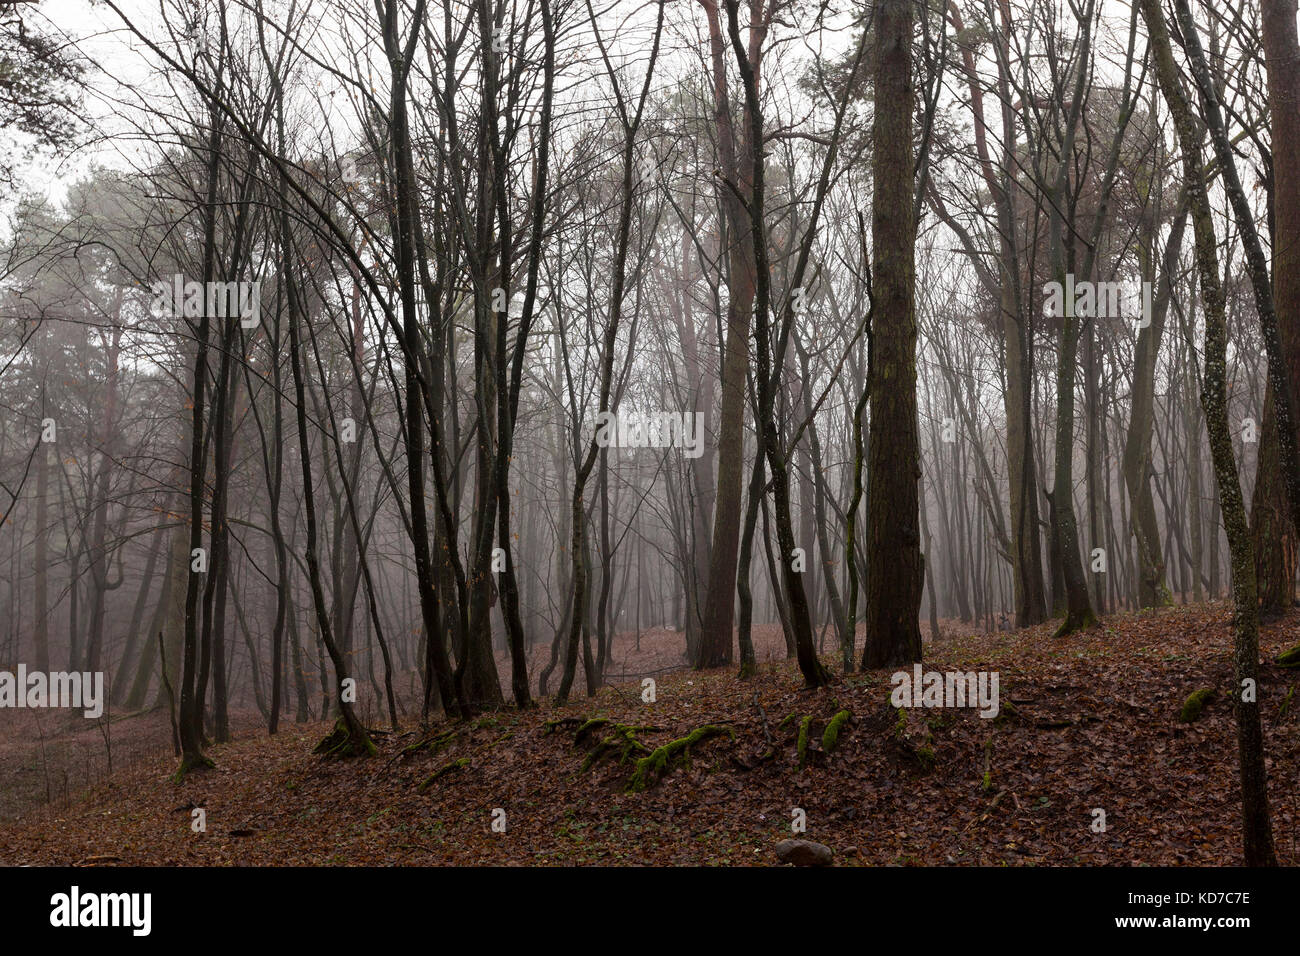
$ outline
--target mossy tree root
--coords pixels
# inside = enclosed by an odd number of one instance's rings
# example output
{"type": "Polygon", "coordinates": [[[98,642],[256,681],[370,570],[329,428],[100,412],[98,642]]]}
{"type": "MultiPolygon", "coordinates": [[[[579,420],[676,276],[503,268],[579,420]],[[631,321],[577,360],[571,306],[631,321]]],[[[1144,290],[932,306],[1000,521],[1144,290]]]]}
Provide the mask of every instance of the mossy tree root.
{"type": "Polygon", "coordinates": [[[813,720],[813,715],[810,714],[803,717],[799,724],[797,740],[797,744],[798,764],[800,768],[804,767],[807,761],[808,749],[808,742],[810,730],[813,720]]]}
{"type": "Polygon", "coordinates": [[[822,740],[822,751],[828,755],[834,751],[838,745],[838,741],[842,728],[851,720],[851,713],[846,709],[840,709],[831,719],[823,733],[822,740]]]}
{"type": "Polygon", "coordinates": [[[1280,666],[1286,668],[1300,668],[1300,644],[1298,644],[1278,656],[1276,663],[1280,666]]]}
{"type": "Polygon", "coordinates": [[[1094,612],[1090,608],[1083,612],[1071,612],[1066,614],[1065,618],[1053,634],[1052,638],[1061,638],[1077,631],[1092,629],[1098,624],[1098,620],[1094,612]]]}
{"type": "MultiPolygon", "coordinates": [[[[650,754],[651,748],[638,739],[637,734],[654,731],[660,728],[648,725],[620,724],[608,717],[592,717],[584,720],[567,718],[568,726],[578,725],[574,735],[573,746],[585,746],[597,736],[598,732],[605,731],[604,735],[589,751],[582,764],[579,772],[586,772],[603,759],[615,757],[620,765],[626,763],[635,753],[650,754]]],[[[557,721],[547,727],[547,733],[559,729],[562,722],[557,721]]]]}
{"type": "Polygon", "coordinates": [[[551,734],[559,730],[571,727],[579,727],[585,723],[584,719],[570,716],[544,722],[543,727],[543,733],[547,735],[551,734]]]}
{"type": "Polygon", "coordinates": [[[725,736],[734,740],[735,734],[729,726],[711,724],[697,728],[686,735],[657,748],[647,756],[638,759],[627,788],[628,793],[642,792],[651,786],[667,772],[670,767],[689,759],[690,749],[711,738],[725,736]]]}
{"type": "Polygon", "coordinates": [[[1204,707],[1214,696],[1214,690],[1206,688],[1195,691],[1187,698],[1182,707],[1179,717],[1179,723],[1192,723],[1200,717],[1204,707]]]}
{"type": "Polygon", "coordinates": [[[443,733],[430,737],[425,737],[415,743],[408,745],[401,750],[402,757],[427,749],[430,754],[436,754],[450,744],[461,732],[461,728],[454,728],[443,733]]]}
{"type": "Polygon", "coordinates": [[[579,726],[574,735],[574,746],[580,746],[597,731],[614,723],[610,718],[600,717],[594,717],[586,720],[579,726]]]}
{"type": "Polygon", "coordinates": [[[209,757],[205,755],[201,755],[195,758],[184,758],[176,771],[172,777],[173,782],[179,783],[192,771],[198,769],[215,768],[215,762],[209,757]]]}
{"type": "Polygon", "coordinates": [[[620,765],[624,764],[635,753],[649,754],[652,750],[638,739],[634,734],[652,729],[630,725],[615,724],[612,733],[601,740],[587,755],[579,771],[584,773],[603,758],[616,756],[620,765]]]}
{"type": "Polygon", "coordinates": [[[372,756],[379,752],[362,727],[350,727],[341,715],[337,720],[331,732],[313,749],[313,753],[322,755],[327,759],[355,756],[359,757],[372,756]]]}
{"type": "Polygon", "coordinates": [[[452,761],[432,773],[418,788],[421,793],[435,782],[450,773],[461,770],[470,765],[472,761],[467,757],[463,757],[452,761]]]}

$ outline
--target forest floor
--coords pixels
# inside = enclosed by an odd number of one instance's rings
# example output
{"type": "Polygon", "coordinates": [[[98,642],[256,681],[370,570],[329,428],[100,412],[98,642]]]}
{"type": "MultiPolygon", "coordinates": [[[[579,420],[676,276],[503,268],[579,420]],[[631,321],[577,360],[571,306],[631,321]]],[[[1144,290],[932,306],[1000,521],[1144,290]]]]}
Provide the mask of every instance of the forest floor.
{"type": "MultiPolygon", "coordinates": [[[[1232,684],[1230,613],[1224,604],[1213,604],[1110,617],[1091,631],[1053,641],[1050,626],[990,634],[948,630],[925,646],[925,670],[998,671],[1001,713],[991,720],[972,709],[892,709],[889,670],[852,674],[816,691],[803,690],[794,662],[768,660],[755,678],[741,682],[732,671],[659,673],[654,703],[642,702],[640,683],[602,688],[593,699],[578,694],[566,707],[492,713],[462,724],[376,736],[377,758],[326,761],[311,752],[329,725],[289,723],[272,739],[252,719],[236,722],[236,740],[209,750],[217,765],[176,783],[165,714],[114,723],[114,746],[138,754],[85,792],[0,825],[0,864],[253,865],[773,864],[775,843],[789,836],[796,807],[807,819],[806,837],[832,847],[836,864],[857,865],[1228,865],[1240,861],[1236,736],[1229,694],[1232,684]],[[639,758],[706,725],[722,728],[641,791],[628,790],[639,758]],[[1186,696],[1203,687],[1217,691],[1197,722],[1178,722],[1186,696]],[[831,753],[822,748],[826,725],[842,709],[852,713],[831,753]],[[630,748],[583,767],[602,740],[630,748]],[[190,828],[195,806],[206,810],[206,832],[190,828]],[[612,722],[588,727],[580,744],[574,737],[589,717],[612,722]],[[799,736],[807,716],[805,762],[800,766],[799,736]],[[1094,832],[1097,807],[1105,811],[1105,832],[1094,832]]],[[[1300,673],[1275,666],[1276,655],[1300,641],[1300,611],[1262,628],[1259,698],[1265,727],[1273,826],[1281,863],[1299,865],[1300,701],[1291,701],[1300,673]]],[[[39,782],[39,760],[18,757],[8,724],[0,748],[0,792],[15,787],[20,763],[39,782]]]]}

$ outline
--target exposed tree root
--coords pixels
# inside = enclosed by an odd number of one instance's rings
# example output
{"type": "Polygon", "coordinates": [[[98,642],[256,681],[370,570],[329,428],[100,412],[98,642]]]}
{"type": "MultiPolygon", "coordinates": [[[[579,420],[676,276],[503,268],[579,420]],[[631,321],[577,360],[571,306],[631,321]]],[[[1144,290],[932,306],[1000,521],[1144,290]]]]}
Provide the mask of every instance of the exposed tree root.
{"type": "Polygon", "coordinates": [[[822,751],[828,755],[835,750],[838,745],[839,735],[842,729],[851,719],[851,713],[845,709],[840,709],[831,719],[823,733],[822,740],[822,751]]]}
{"type": "Polygon", "coordinates": [[[332,731],[313,749],[313,753],[323,755],[326,759],[356,756],[372,756],[378,753],[377,749],[369,738],[364,729],[358,726],[355,730],[349,727],[341,715],[337,720],[332,731]]]}
{"type": "Polygon", "coordinates": [[[573,744],[580,746],[592,741],[598,732],[605,732],[600,740],[590,749],[581,766],[580,772],[588,771],[601,760],[616,758],[621,765],[636,757],[634,769],[627,786],[627,792],[641,792],[651,786],[673,766],[688,759],[691,747],[713,737],[724,735],[734,740],[734,731],[726,725],[705,725],[678,739],[654,749],[638,739],[637,734],[662,730],[655,726],[621,724],[603,716],[588,719],[564,718],[544,725],[548,733],[566,727],[576,727],[573,744]]]}
{"type": "Polygon", "coordinates": [[[603,738],[587,755],[580,769],[584,773],[602,759],[617,755],[619,765],[623,764],[636,753],[651,753],[650,748],[636,738],[635,732],[653,729],[628,725],[614,724],[613,733],[603,738]]]}
{"type": "Polygon", "coordinates": [[[1061,638],[1077,631],[1090,629],[1096,626],[1098,622],[1095,613],[1089,609],[1082,613],[1067,613],[1063,621],[1053,634],[1052,638],[1061,638]]]}
{"type": "Polygon", "coordinates": [[[805,767],[808,757],[808,741],[810,729],[814,719],[813,715],[810,714],[803,717],[799,724],[797,740],[797,749],[799,768],[805,767]]]}
{"type": "Polygon", "coordinates": [[[993,719],[993,726],[999,728],[1005,725],[1013,719],[1019,721],[1022,717],[1021,713],[1013,701],[1008,700],[1000,703],[999,712],[993,719]]]}
{"type": "Polygon", "coordinates": [[[734,740],[735,736],[734,731],[729,727],[721,725],[705,725],[694,730],[686,736],[670,742],[656,749],[647,756],[637,760],[634,771],[627,788],[629,793],[642,792],[651,786],[666,773],[671,766],[689,759],[690,748],[713,737],[724,735],[734,740]]]}
{"type": "Polygon", "coordinates": [[[588,719],[579,726],[574,735],[574,746],[580,746],[599,729],[612,725],[618,727],[610,718],[597,717],[588,719]]]}
{"type": "Polygon", "coordinates": [[[1300,668],[1300,643],[1279,655],[1276,662],[1279,666],[1286,668],[1300,668]]]}
{"type": "Polygon", "coordinates": [[[811,761],[821,761],[838,747],[840,734],[852,719],[851,712],[842,708],[837,710],[826,724],[820,736],[820,749],[812,742],[816,740],[815,725],[818,719],[812,714],[805,715],[798,719],[796,714],[791,714],[781,722],[780,728],[784,729],[797,718],[796,749],[799,767],[803,768],[811,761]]]}
{"type": "Polygon", "coordinates": [[[583,718],[575,717],[564,717],[554,720],[546,721],[543,725],[543,733],[548,735],[562,729],[566,729],[580,726],[587,722],[583,718]]]}
{"type": "Polygon", "coordinates": [[[180,783],[193,770],[209,768],[215,768],[215,762],[204,754],[199,757],[192,759],[187,758],[183,759],[179,767],[172,777],[173,782],[180,783]]]}
{"type": "Polygon", "coordinates": [[[421,793],[425,790],[440,778],[450,773],[461,770],[470,765],[472,761],[467,757],[463,757],[452,761],[437,770],[433,773],[422,783],[418,789],[421,793]]]}
{"type": "Polygon", "coordinates": [[[436,754],[447,746],[462,732],[463,728],[457,727],[434,736],[424,737],[419,741],[403,748],[400,755],[405,756],[427,748],[429,753],[436,754]]]}
{"type": "Polygon", "coordinates": [[[1202,688],[1195,691],[1186,699],[1179,716],[1179,723],[1191,723],[1199,718],[1205,705],[1215,696],[1214,690],[1202,688]]]}

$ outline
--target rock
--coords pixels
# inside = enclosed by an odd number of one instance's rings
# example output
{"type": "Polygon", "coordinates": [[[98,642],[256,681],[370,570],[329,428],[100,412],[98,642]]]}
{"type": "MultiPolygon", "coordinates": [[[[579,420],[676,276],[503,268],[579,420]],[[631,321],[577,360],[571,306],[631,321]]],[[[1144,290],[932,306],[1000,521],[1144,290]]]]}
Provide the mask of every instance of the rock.
{"type": "Polygon", "coordinates": [[[797,866],[826,866],[832,862],[833,852],[830,848],[822,844],[811,841],[799,839],[786,839],[779,842],[775,848],[777,856],[783,863],[787,863],[797,866]]]}

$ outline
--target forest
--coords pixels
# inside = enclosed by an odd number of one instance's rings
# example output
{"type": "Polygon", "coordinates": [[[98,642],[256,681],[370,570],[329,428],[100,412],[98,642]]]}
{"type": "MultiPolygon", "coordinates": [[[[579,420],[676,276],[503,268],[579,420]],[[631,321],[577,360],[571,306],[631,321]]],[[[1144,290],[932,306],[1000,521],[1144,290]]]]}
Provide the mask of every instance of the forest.
{"type": "Polygon", "coordinates": [[[1266,867],[1299,865],[1300,701],[1300,50],[1294,0],[1,0],[0,47],[0,866],[541,866],[1266,867]]]}

